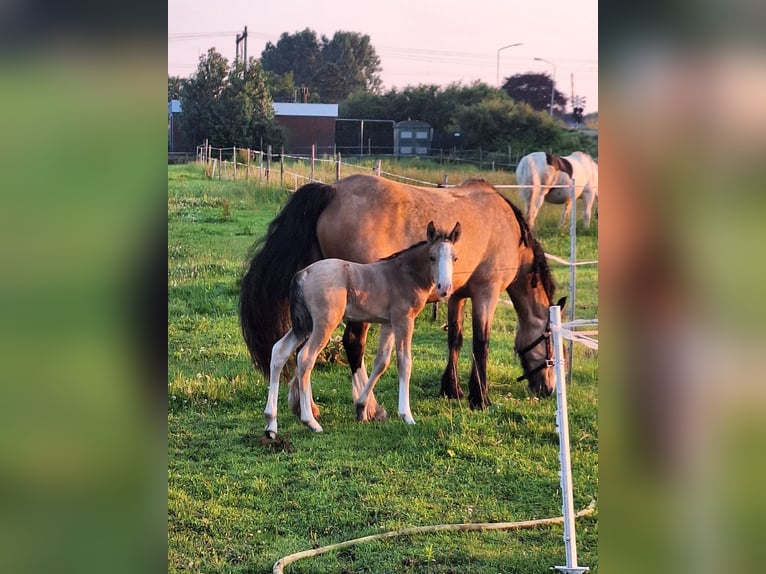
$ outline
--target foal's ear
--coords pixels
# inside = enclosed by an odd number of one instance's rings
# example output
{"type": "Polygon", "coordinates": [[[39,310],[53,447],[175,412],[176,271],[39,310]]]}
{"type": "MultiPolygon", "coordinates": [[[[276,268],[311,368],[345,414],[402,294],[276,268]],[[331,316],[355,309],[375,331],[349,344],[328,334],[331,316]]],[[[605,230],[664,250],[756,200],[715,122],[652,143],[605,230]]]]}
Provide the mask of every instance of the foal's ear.
{"type": "Polygon", "coordinates": [[[436,229],[433,221],[428,222],[427,231],[427,238],[429,242],[433,242],[436,236],[436,229]]]}
{"type": "Polygon", "coordinates": [[[449,233],[448,238],[452,243],[456,243],[460,237],[461,233],[461,227],[460,222],[456,222],[456,223],[452,231],[449,233]]]}
{"type": "Polygon", "coordinates": [[[563,297],[561,297],[556,304],[556,306],[561,307],[559,308],[563,311],[566,301],[567,297],[565,296],[563,297]]]}

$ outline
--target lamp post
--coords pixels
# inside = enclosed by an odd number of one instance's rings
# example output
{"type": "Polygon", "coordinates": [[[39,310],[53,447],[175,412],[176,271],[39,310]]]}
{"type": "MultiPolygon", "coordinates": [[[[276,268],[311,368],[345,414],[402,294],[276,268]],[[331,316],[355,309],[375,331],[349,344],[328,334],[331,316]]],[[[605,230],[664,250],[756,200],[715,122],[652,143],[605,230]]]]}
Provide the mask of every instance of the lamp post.
{"type": "Polygon", "coordinates": [[[497,85],[499,89],[500,87],[500,52],[505,49],[522,45],[522,43],[516,43],[508,45],[502,47],[497,50],[497,85]]]}
{"type": "Polygon", "coordinates": [[[554,97],[555,85],[556,67],[554,63],[539,57],[535,57],[534,60],[539,61],[545,62],[549,64],[553,67],[553,72],[551,92],[550,111],[550,115],[552,118],[553,113],[554,97]]]}

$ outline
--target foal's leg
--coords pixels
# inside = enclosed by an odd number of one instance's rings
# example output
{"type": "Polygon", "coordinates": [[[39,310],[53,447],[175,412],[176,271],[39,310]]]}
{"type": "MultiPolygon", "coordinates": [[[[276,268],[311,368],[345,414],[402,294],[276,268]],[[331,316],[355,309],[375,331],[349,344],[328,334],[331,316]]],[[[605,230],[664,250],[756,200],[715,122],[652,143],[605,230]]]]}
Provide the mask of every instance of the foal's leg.
{"type": "Polygon", "coordinates": [[[319,354],[329,339],[329,335],[325,336],[324,333],[318,333],[313,331],[303,348],[298,352],[297,363],[297,377],[300,393],[301,421],[316,432],[322,432],[323,430],[320,424],[315,419],[311,406],[313,402],[310,377],[312,369],[319,354]]]}
{"type": "Polygon", "coordinates": [[[481,294],[472,296],[473,363],[469,383],[469,405],[475,409],[483,409],[491,405],[488,394],[487,367],[491,325],[498,300],[499,294],[496,290],[488,288],[481,294]]]}
{"type": "Polygon", "coordinates": [[[399,377],[399,395],[398,414],[406,424],[415,424],[410,408],[409,391],[412,362],[411,359],[411,340],[414,327],[414,318],[408,317],[404,324],[393,326],[396,342],[397,358],[397,362],[399,377]]]}
{"type": "Polygon", "coordinates": [[[448,398],[459,399],[465,395],[459,385],[458,366],[458,357],[463,344],[463,313],[466,300],[453,295],[448,302],[448,361],[444,372],[441,379],[441,395],[448,398]]]}
{"type": "MultiPolygon", "coordinates": [[[[348,322],[343,337],[343,344],[352,374],[352,398],[356,402],[362,389],[369,382],[364,361],[364,354],[367,336],[370,327],[370,323],[348,322]]],[[[388,418],[386,410],[378,403],[373,393],[367,399],[366,420],[384,420],[388,418]]]]}
{"type": "Polygon", "coordinates": [[[277,433],[277,405],[278,401],[279,385],[282,369],[300,342],[291,328],[272,348],[269,390],[266,407],[264,413],[266,421],[265,434],[271,438],[275,438],[277,433]]]}
{"type": "Polygon", "coordinates": [[[368,381],[361,390],[355,402],[357,421],[362,422],[370,420],[368,417],[367,400],[371,398],[374,387],[389,365],[394,342],[393,332],[390,325],[386,324],[381,324],[378,349],[368,381]]]}

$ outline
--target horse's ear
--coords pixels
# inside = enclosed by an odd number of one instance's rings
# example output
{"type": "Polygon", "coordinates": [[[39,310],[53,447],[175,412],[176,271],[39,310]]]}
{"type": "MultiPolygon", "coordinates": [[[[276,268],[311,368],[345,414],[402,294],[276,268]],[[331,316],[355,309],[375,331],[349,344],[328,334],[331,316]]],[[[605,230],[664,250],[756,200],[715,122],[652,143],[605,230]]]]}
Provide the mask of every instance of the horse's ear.
{"type": "Polygon", "coordinates": [[[429,242],[433,242],[436,236],[436,231],[435,226],[433,221],[428,222],[427,231],[427,238],[429,242]]]}
{"type": "Polygon", "coordinates": [[[556,304],[556,306],[561,307],[559,308],[563,311],[567,298],[566,296],[562,297],[561,297],[556,304]]]}
{"type": "Polygon", "coordinates": [[[460,222],[456,222],[456,223],[452,231],[449,233],[448,238],[452,243],[456,243],[460,237],[461,233],[461,227],[460,222]]]}

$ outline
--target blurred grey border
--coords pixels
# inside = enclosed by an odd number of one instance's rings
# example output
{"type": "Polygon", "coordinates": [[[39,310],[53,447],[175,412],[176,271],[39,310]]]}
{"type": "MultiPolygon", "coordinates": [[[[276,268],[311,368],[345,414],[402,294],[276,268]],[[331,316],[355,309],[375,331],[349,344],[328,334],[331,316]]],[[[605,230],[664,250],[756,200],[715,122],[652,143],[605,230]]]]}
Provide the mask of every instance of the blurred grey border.
{"type": "Polygon", "coordinates": [[[766,47],[763,32],[766,13],[764,2],[657,2],[623,5],[602,2],[600,13],[600,162],[603,189],[599,197],[601,294],[600,373],[600,567],[606,572],[756,572],[763,563],[762,526],[766,508],[762,485],[766,483],[766,416],[766,376],[760,359],[766,347],[766,317],[759,301],[765,282],[762,250],[766,240],[766,47]]]}
{"type": "Polygon", "coordinates": [[[0,0],[0,148],[0,377],[4,390],[0,410],[0,572],[145,572],[166,569],[166,340],[166,112],[165,101],[167,6],[148,2],[47,2],[0,0]]]}

